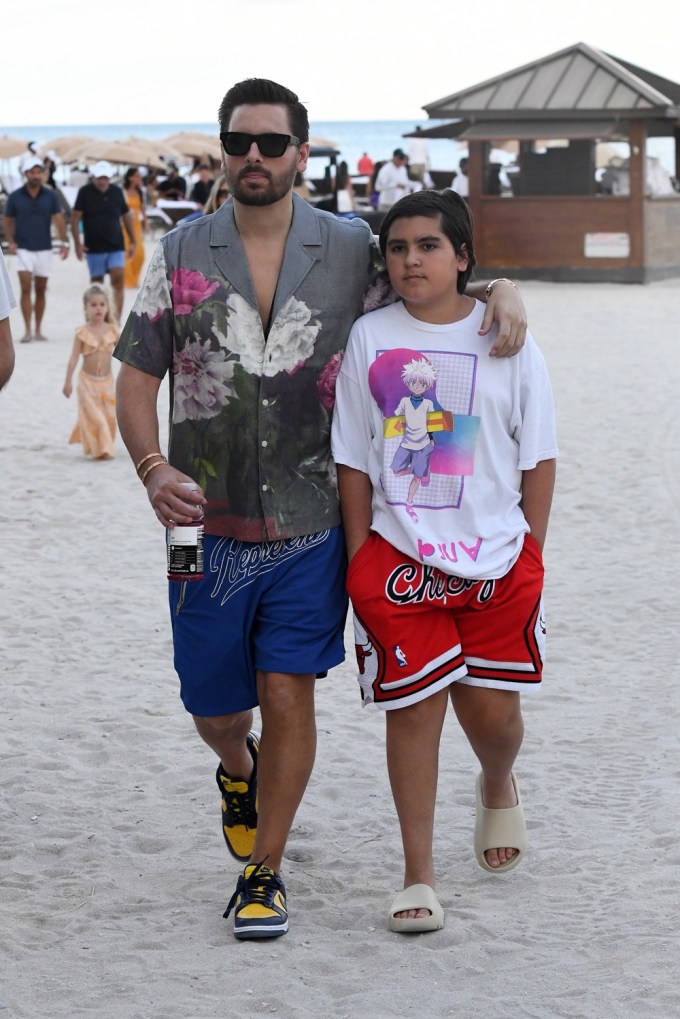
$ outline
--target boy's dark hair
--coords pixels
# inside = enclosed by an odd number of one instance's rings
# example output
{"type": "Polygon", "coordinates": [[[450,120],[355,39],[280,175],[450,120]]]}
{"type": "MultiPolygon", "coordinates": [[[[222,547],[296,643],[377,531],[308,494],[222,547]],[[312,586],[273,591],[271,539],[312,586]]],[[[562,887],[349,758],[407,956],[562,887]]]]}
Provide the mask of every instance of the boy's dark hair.
{"type": "Polygon", "coordinates": [[[473,245],[473,228],[471,212],[465,200],[455,192],[449,189],[441,190],[421,190],[407,195],[398,200],[387,212],[380,226],[379,241],[381,252],[385,256],[389,231],[396,219],[422,216],[439,220],[442,231],[450,241],[456,253],[467,257],[468,263],[466,269],[458,274],[457,291],[463,293],[472,274],[476,262],[473,245]]]}
{"type": "Polygon", "coordinates": [[[301,142],[307,142],[309,138],[309,124],[307,111],[296,94],[287,88],[271,80],[259,78],[249,78],[235,84],[225,95],[218,112],[220,132],[228,131],[231,117],[235,108],[242,105],[271,104],[284,105],[288,107],[291,133],[299,138],[301,142]]]}

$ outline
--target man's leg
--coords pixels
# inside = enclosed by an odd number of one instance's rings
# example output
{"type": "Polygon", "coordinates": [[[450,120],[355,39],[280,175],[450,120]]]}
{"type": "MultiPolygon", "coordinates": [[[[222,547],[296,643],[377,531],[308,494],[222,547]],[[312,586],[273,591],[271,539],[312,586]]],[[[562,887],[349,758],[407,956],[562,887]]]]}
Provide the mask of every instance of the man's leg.
{"type": "Polygon", "coordinates": [[[228,715],[212,717],[192,716],[199,734],[206,744],[212,748],[219,758],[226,773],[235,778],[249,779],[253,769],[253,760],[246,744],[246,737],[251,728],[253,717],[252,710],[228,715]]]}
{"type": "Polygon", "coordinates": [[[257,671],[257,686],[263,733],[257,764],[257,783],[258,805],[257,828],[250,864],[246,866],[225,912],[225,918],[234,910],[234,933],[237,938],[266,938],[280,936],[289,930],[285,888],[280,873],[283,854],[291,827],[311,773],[316,751],[316,730],[314,700],[314,676],[257,671]]]}
{"type": "MultiPolygon", "coordinates": [[[[448,689],[444,689],[414,704],[386,711],[387,762],[391,788],[400,824],[404,853],[404,888],[420,883],[435,887],[435,874],[432,851],[439,757],[440,738],[448,703],[448,689]]],[[[399,917],[419,917],[428,915],[428,909],[416,909],[394,914],[399,917]]]]}
{"type": "Polygon", "coordinates": [[[277,873],[281,870],[282,858],[290,830],[310,777],[316,754],[315,680],[313,676],[258,672],[257,680],[259,705],[262,721],[262,736],[258,761],[258,826],[252,856],[254,862],[266,861],[266,865],[277,873]]]}
{"type": "Polygon", "coordinates": [[[117,318],[119,323],[122,322],[122,316],[124,300],[124,268],[115,268],[111,267],[109,270],[111,285],[117,318]]]}
{"type": "MultiPolygon", "coordinates": [[[[484,806],[491,809],[514,807],[518,803],[511,777],[511,770],[522,743],[524,730],[520,704],[520,696],[517,692],[476,687],[456,682],[450,687],[452,703],[459,721],[482,768],[482,787],[484,806]]],[[[486,858],[489,865],[495,867],[507,862],[516,855],[516,847],[498,847],[487,851],[486,858]]]]}
{"type": "Polygon", "coordinates": [[[32,273],[21,269],[18,273],[21,288],[20,303],[21,310],[25,325],[25,332],[20,342],[28,342],[32,339],[31,324],[33,306],[32,301],[32,273]]]}
{"type": "Polygon", "coordinates": [[[45,339],[41,330],[46,303],[46,293],[48,278],[43,276],[36,276],[34,280],[35,290],[35,304],[34,308],[35,322],[35,338],[39,340],[45,339]]]}

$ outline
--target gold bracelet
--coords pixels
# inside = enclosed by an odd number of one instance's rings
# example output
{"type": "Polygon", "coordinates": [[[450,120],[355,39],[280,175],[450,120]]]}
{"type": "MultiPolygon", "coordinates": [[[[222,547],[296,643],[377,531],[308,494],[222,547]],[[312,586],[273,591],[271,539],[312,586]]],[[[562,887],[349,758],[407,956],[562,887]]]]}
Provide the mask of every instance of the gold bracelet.
{"type": "Polygon", "coordinates": [[[485,296],[487,301],[491,295],[493,289],[496,284],[500,282],[506,282],[517,290],[516,284],[511,280],[507,278],[499,278],[491,281],[487,286],[485,290],[485,296]]]}
{"type": "Polygon", "coordinates": [[[136,471],[139,472],[139,468],[148,460],[156,456],[165,457],[161,452],[153,452],[148,454],[140,460],[137,464],[135,468],[136,471]]]}
{"type": "Polygon", "coordinates": [[[140,480],[144,484],[146,478],[151,471],[157,467],[163,465],[167,465],[168,461],[164,458],[163,460],[158,460],[151,464],[144,472],[141,476],[140,480]]]}

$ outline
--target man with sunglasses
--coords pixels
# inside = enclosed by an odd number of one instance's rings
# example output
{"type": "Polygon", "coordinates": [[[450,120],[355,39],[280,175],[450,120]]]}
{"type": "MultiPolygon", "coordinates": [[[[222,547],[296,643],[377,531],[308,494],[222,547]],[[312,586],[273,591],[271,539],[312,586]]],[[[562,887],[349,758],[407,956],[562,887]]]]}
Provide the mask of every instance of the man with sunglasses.
{"type": "MultiPolygon", "coordinates": [[[[347,603],[344,582],[346,561],[329,438],[335,379],[352,323],[363,311],[362,297],[375,276],[373,235],[363,219],[346,220],[314,209],[293,192],[295,176],[305,170],[309,152],[307,111],[292,91],[266,79],[247,79],[228,91],[219,110],[223,168],[232,196],[218,211],[168,233],[161,239],[115,353],[123,363],[118,376],[117,405],[121,433],[159,521],[167,528],[205,518],[205,580],[169,586],[175,666],[180,679],[181,695],[202,739],[216,752],[224,834],[230,853],[245,866],[225,915],[233,911],[237,938],[270,938],[286,933],[288,920],[281,865],[288,834],[312,770],[316,746],[314,680],[344,659],[343,634],[347,603]],[[161,380],[170,371],[171,415],[168,460],[160,451],[157,400],[161,380]],[[259,705],[263,738],[252,728],[254,707],[259,705]]],[[[494,291],[503,354],[518,352],[526,326],[522,304],[512,286],[494,291]]]]}

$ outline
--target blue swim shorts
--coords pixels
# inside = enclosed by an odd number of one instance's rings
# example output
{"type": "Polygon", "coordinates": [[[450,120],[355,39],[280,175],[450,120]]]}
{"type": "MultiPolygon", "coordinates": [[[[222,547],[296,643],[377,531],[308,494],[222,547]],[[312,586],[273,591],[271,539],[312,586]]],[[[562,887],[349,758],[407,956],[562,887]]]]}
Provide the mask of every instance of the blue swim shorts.
{"type": "Polygon", "coordinates": [[[87,252],[86,256],[89,272],[91,279],[104,278],[107,273],[112,269],[124,268],[125,264],[125,250],[119,251],[96,253],[87,252]]]}
{"type": "Polygon", "coordinates": [[[180,680],[180,692],[185,708],[194,715],[210,717],[244,711],[257,705],[256,671],[309,675],[320,675],[344,660],[343,634],[348,604],[345,587],[346,557],[343,530],[339,527],[315,534],[273,542],[253,543],[206,534],[204,541],[205,579],[193,582],[168,582],[174,649],[174,665],[180,680]]]}

